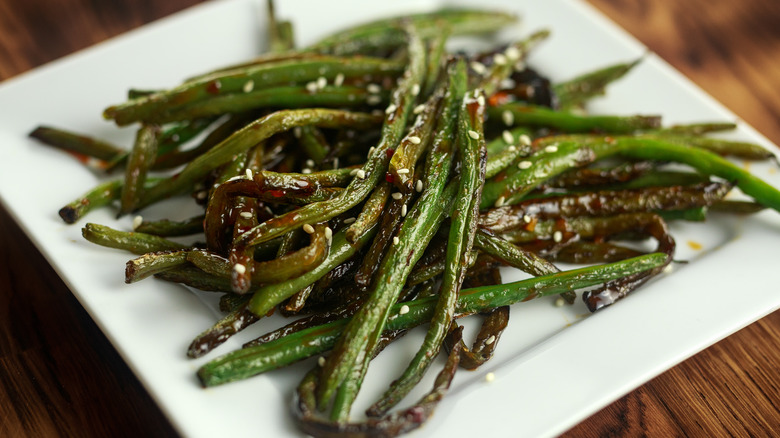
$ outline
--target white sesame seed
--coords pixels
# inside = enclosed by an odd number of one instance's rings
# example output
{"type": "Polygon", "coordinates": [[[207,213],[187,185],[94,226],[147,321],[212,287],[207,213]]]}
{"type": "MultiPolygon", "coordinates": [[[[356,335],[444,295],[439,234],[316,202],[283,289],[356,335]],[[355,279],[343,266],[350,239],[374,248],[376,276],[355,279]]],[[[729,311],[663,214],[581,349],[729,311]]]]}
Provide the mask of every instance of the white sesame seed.
{"type": "Polygon", "coordinates": [[[297,126],[293,128],[293,134],[296,138],[300,138],[302,135],[302,128],[299,126],[297,126]]]}
{"type": "Polygon", "coordinates": [[[531,167],[532,166],[532,162],[528,161],[520,161],[522,162],[518,163],[518,168],[521,169],[527,169],[531,167]]]}
{"type": "Polygon", "coordinates": [[[326,239],[330,241],[331,239],[332,241],[333,233],[333,232],[331,228],[330,227],[326,227],[324,232],[325,234],[326,239]]]}
{"type": "Polygon", "coordinates": [[[393,239],[393,245],[398,245],[400,241],[400,240],[398,236],[394,236],[393,239]]]}
{"type": "Polygon", "coordinates": [[[470,137],[473,139],[479,139],[479,134],[475,131],[473,130],[469,130],[468,133],[469,137],[470,137]]]}
{"type": "Polygon", "coordinates": [[[327,85],[327,79],[323,76],[322,76],[317,79],[317,88],[321,90],[322,89],[324,89],[327,85]]]}
{"type": "Polygon", "coordinates": [[[243,86],[242,88],[245,93],[248,93],[252,91],[254,87],[254,81],[252,80],[248,80],[243,86]]]}
{"type": "Polygon", "coordinates": [[[411,136],[407,138],[410,142],[416,145],[420,144],[421,142],[421,138],[417,136],[411,136]]]}
{"type": "Polygon", "coordinates": [[[410,169],[407,168],[397,169],[396,173],[400,175],[401,174],[406,174],[410,173],[410,169]]]}
{"type": "Polygon", "coordinates": [[[425,104],[419,104],[421,105],[417,105],[413,110],[414,115],[415,114],[419,114],[423,112],[426,106],[425,104]]]}
{"type": "Polygon", "coordinates": [[[369,95],[366,100],[366,102],[370,105],[376,105],[382,102],[382,98],[380,96],[376,95],[369,95]]]}
{"type": "Polygon", "coordinates": [[[175,142],[177,142],[181,139],[180,138],[179,134],[174,134],[171,136],[171,140],[175,142]]]}
{"type": "Polygon", "coordinates": [[[495,201],[494,206],[497,207],[502,207],[504,204],[506,199],[505,196],[501,196],[495,201]]]}
{"type": "Polygon", "coordinates": [[[252,180],[254,176],[253,172],[251,168],[248,168],[245,170],[246,178],[252,180]]]}
{"type": "Polygon", "coordinates": [[[315,232],[314,227],[310,224],[305,224],[303,225],[303,229],[306,233],[310,234],[312,234],[315,232]]]}
{"type": "Polygon", "coordinates": [[[142,216],[138,215],[133,218],[132,225],[132,229],[135,230],[143,223],[143,219],[142,216]]]}
{"type": "Polygon", "coordinates": [[[485,340],[484,344],[486,345],[490,345],[494,343],[496,339],[495,335],[491,335],[490,337],[485,340]]]}
{"type": "Polygon", "coordinates": [[[485,375],[485,381],[489,383],[494,381],[495,379],[495,374],[492,372],[490,372],[485,375]]]}
{"type": "Polygon", "coordinates": [[[479,94],[477,98],[477,101],[480,106],[484,107],[485,105],[485,98],[483,94],[479,94]]]}
{"type": "Polygon", "coordinates": [[[409,312],[410,310],[409,306],[407,305],[402,305],[400,309],[399,310],[399,314],[402,315],[403,315],[409,312]]]}
{"type": "Polygon", "coordinates": [[[361,169],[354,169],[350,171],[350,176],[356,176],[358,172],[361,169]]]}
{"type": "Polygon", "coordinates": [[[408,212],[408,208],[406,204],[403,204],[401,210],[401,216],[404,217],[406,216],[408,212]]]}
{"type": "Polygon", "coordinates": [[[526,66],[525,63],[521,60],[520,60],[515,63],[514,68],[517,71],[521,71],[525,70],[526,66]]]}
{"type": "Polygon", "coordinates": [[[514,145],[510,145],[507,147],[507,151],[513,152],[517,150],[517,147],[514,145]]]}
{"type": "Polygon", "coordinates": [[[317,83],[314,81],[310,81],[312,82],[307,83],[305,87],[307,88],[305,89],[311,93],[312,93],[316,92],[318,87],[317,88],[317,83]]]}
{"type": "Polygon", "coordinates": [[[553,234],[553,241],[557,243],[561,242],[563,239],[563,235],[561,231],[555,231],[553,234]]]}
{"type": "Polygon", "coordinates": [[[555,145],[549,145],[545,147],[545,151],[549,153],[552,153],[557,151],[558,149],[559,148],[555,145]]]}
{"type": "Polygon", "coordinates": [[[336,156],[333,160],[333,169],[338,169],[339,167],[339,158],[337,157],[336,156]]]}
{"type": "Polygon", "coordinates": [[[422,180],[417,180],[415,187],[415,189],[418,193],[423,191],[423,184],[422,180]]]}
{"type": "Polygon", "coordinates": [[[315,162],[311,159],[307,159],[305,162],[305,164],[306,166],[311,168],[315,166],[315,162]]]}
{"type": "Polygon", "coordinates": [[[398,192],[395,192],[391,195],[394,200],[398,200],[402,199],[403,196],[402,193],[398,192]]]}
{"type": "Polygon", "coordinates": [[[419,95],[420,91],[420,85],[418,84],[414,84],[411,88],[411,92],[412,96],[416,96],[419,95]]]}
{"type": "Polygon", "coordinates": [[[360,169],[358,169],[356,173],[356,177],[360,179],[364,179],[366,178],[366,174],[364,170],[360,169]]]}
{"type": "Polygon", "coordinates": [[[516,47],[515,46],[511,46],[506,49],[505,54],[507,58],[513,61],[515,61],[519,59],[521,55],[521,54],[520,50],[516,47]]]}
{"type": "Polygon", "coordinates": [[[250,219],[253,217],[253,213],[248,211],[243,211],[239,213],[241,217],[246,219],[250,219]]]}
{"type": "Polygon", "coordinates": [[[308,168],[303,168],[305,169],[302,169],[301,173],[304,174],[310,174],[312,173],[312,169],[308,168]]]}
{"type": "Polygon", "coordinates": [[[506,65],[507,63],[507,57],[503,54],[499,53],[494,56],[494,62],[498,65],[506,65]]]}
{"type": "Polygon", "coordinates": [[[667,266],[663,268],[663,272],[665,273],[669,273],[673,271],[673,269],[674,269],[672,264],[668,264],[667,266]]]}
{"type": "Polygon", "coordinates": [[[531,223],[532,219],[530,215],[524,215],[523,217],[523,221],[526,223],[531,223]]]}
{"type": "Polygon", "coordinates": [[[355,222],[356,220],[356,218],[354,217],[350,217],[343,220],[344,225],[345,224],[350,224],[355,222]]]}
{"type": "Polygon", "coordinates": [[[390,114],[396,111],[397,110],[397,106],[395,104],[390,104],[385,110],[385,112],[386,114],[390,114]]]}
{"type": "Polygon", "coordinates": [[[557,297],[554,302],[554,306],[557,307],[561,307],[565,304],[565,300],[561,297],[557,297]]]}
{"type": "Polygon", "coordinates": [[[378,84],[371,83],[366,86],[366,89],[369,93],[374,94],[380,93],[382,89],[378,84]]]}
{"type": "Polygon", "coordinates": [[[470,66],[476,73],[481,74],[485,74],[487,70],[484,64],[481,63],[477,61],[475,61],[470,64],[470,66]]]}
{"type": "Polygon", "coordinates": [[[500,83],[500,88],[503,89],[511,89],[515,87],[516,86],[516,82],[510,78],[504,78],[500,83]]]}
{"type": "Polygon", "coordinates": [[[504,110],[506,111],[503,111],[501,116],[503,121],[506,126],[512,126],[514,123],[514,116],[512,112],[508,110],[504,110]]]}
{"type": "Polygon", "coordinates": [[[242,275],[245,273],[246,273],[246,266],[245,266],[242,264],[236,264],[233,266],[233,270],[239,274],[242,275]]]}
{"type": "Polygon", "coordinates": [[[525,134],[523,134],[518,137],[518,139],[519,143],[524,146],[530,146],[531,144],[531,140],[529,136],[525,134]]]}
{"type": "Polygon", "coordinates": [[[345,78],[344,74],[340,73],[336,75],[336,76],[334,79],[334,85],[338,87],[342,86],[345,78]]]}
{"type": "Polygon", "coordinates": [[[511,132],[505,129],[502,133],[502,140],[508,144],[510,144],[514,143],[514,138],[511,132]]]}
{"type": "Polygon", "coordinates": [[[204,190],[201,190],[203,191],[199,191],[196,195],[196,198],[199,200],[205,200],[208,195],[208,191],[204,190]]]}
{"type": "Polygon", "coordinates": [[[318,364],[321,368],[322,367],[326,364],[326,361],[325,357],[320,356],[318,359],[318,364]]]}
{"type": "Polygon", "coordinates": [[[368,155],[370,156],[374,151],[376,148],[375,146],[371,146],[368,151],[368,155]]]}

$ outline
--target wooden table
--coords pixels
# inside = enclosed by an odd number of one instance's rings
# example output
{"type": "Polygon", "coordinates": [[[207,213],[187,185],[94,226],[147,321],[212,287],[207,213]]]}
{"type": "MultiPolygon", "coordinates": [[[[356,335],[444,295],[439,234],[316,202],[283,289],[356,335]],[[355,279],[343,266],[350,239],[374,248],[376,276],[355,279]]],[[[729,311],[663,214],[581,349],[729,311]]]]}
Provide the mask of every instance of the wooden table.
{"type": "MultiPolygon", "coordinates": [[[[0,436],[176,436],[175,431],[97,327],[5,210],[0,209],[0,418],[0,436]]],[[[767,436],[780,432],[780,312],[775,312],[680,364],[603,409],[568,432],[566,436],[675,436],[767,436]]],[[[596,6],[770,139],[780,145],[780,3],[775,0],[744,0],[739,2],[723,0],[589,0],[596,6]]],[[[195,0],[119,0],[99,2],[80,0],[0,0],[0,81],[38,66],[199,2],[195,0]]]]}

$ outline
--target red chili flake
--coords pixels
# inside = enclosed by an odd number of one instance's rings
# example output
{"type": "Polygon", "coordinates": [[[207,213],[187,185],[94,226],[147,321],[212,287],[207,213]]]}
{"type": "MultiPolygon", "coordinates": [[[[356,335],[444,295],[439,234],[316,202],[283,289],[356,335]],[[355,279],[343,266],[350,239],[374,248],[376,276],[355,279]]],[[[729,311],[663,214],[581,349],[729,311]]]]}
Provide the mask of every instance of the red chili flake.
{"type": "Polygon", "coordinates": [[[395,176],[388,172],[385,175],[385,180],[389,183],[394,183],[395,181],[395,176]]]}
{"type": "Polygon", "coordinates": [[[212,80],[214,81],[209,82],[206,88],[206,91],[211,94],[218,94],[221,88],[221,82],[218,80],[212,80]]]}
{"type": "Polygon", "coordinates": [[[268,190],[267,193],[271,196],[279,198],[284,196],[284,191],[280,190],[268,190]]]}
{"type": "Polygon", "coordinates": [[[505,92],[497,92],[491,96],[488,100],[488,104],[493,107],[502,105],[502,104],[506,103],[510,100],[509,98],[509,94],[505,92]]]}
{"type": "Polygon", "coordinates": [[[386,152],[387,158],[391,158],[393,155],[395,151],[395,149],[387,149],[386,152]]]}

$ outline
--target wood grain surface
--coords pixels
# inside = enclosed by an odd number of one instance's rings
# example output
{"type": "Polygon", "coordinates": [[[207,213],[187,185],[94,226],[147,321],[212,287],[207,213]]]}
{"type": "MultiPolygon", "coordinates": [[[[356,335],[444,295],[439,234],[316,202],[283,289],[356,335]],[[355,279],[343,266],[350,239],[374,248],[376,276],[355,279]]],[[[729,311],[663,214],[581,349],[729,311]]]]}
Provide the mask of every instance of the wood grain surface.
{"type": "MultiPolygon", "coordinates": [[[[0,211],[0,437],[31,436],[176,436],[176,432],[81,306],[4,209],[0,211]]],[[[705,350],[621,398],[567,432],[564,436],[771,436],[780,434],[780,312],[776,312],[705,350]]],[[[780,3],[776,0],[589,0],[597,7],[775,143],[780,145],[780,3]]],[[[199,2],[195,0],[25,0],[0,0],[0,81],[8,78],[199,2]]]]}

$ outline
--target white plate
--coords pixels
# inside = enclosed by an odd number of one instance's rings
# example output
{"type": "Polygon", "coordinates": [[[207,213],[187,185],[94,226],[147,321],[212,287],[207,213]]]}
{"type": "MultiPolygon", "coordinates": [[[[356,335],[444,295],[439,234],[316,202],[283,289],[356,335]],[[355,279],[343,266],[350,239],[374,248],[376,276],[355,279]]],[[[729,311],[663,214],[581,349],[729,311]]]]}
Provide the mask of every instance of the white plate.
{"type": "MultiPolygon", "coordinates": [[[[122,282],[127,254],[90,245],[80,237],[80,225],[64,225],[57,216],[57,209],[99,181],[73,159],[27,139],[26,135],[39,123],[65,127],[126,144],[133,137],[132,129],[119,130],[99,117],[104,106],[122,101],[127,87],[166,87],[196,72],[247,58],[259,51],[264,28],[255,18],[262,15],[264,2],[238,0],[209,3],[178,14],[0,84],[0,197],[8,208],[140,378],[179,431],[187,437],[234,433],[270,436],[298,435],[287,410],[293,387],[311,361],[244,382],[206,390],[198,387],[193,371],[216,354],[190,361],[184,354],[190,339],[217,319],[210,296],[203,299],[180,286],[149,280],[128,286],[122,282]]],[[[554,436],[664,370],[780,306],[780,295],[776,293],[776,248],[780,247],[780,215],[770,211],[746,219],[718,218],[709,223],[674,225],[679,248],[677,258],[693,261],[633,294],[620,304],[585,319],[583,305],[558,309],[545,300],[514,306],[511,323],[493,360],[478,372],[459,372],[452,390],[432,420],[415,435],[438,434],[456,437],[481,435],[554,436]],[[489,384],[483,380],[486,372],[495,372],[496,380],[489,384]],[[704,249],[693,251],[687,242],[701,243],[704,249]]],[[[563,79],[609,63],[636,59],[647,50],[586,5],[573,1],[517,1],[509,3],[483,0],[471,2],[479,7],[509,8],[524,16],[524,25],[500,37],[516,37],[542,27],[551,27],[555,36],[533,54],[532,64],[555,79],[563,79]]],[[[598,113],[663,113],[666,123],[737,119],[652,54],[631,75],[610,89],[608,97],[594,101],[591,108],[598,113]]],[[[438,2],[401,1],[387,2],[344,1],[327,3],[288,0],[277,4],[281,16],[293,20],[302,45],[334,29],[391,13],[432,9],[438,2]]],[[[420,336],[419,331],[385,353],[370,370],[360,403],[368,403],[400,372],[420,336]],[[401,355],[404,360],[386,360],[401,355]]],[[[115,221],[109,210],[89,214],[87,220],[129,230],[130,218],[115,221]]],[[[751,165],[752,172],[780,187],[780,176],[773,166],[751,165]]],[[[775,148],[753,130],[742,124],[735,136],[775,148]]],[[[233,339],[215,353],[221,354],[241,344],[233,339]]],[[[144,213],[149,217],[168,215],[155,207],[144,213]]],[[[256,334],[274,322],[269,321],[247,331],[256,334]]]]}

